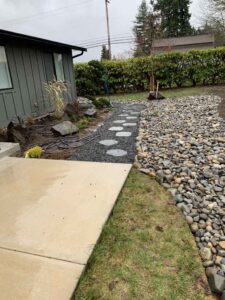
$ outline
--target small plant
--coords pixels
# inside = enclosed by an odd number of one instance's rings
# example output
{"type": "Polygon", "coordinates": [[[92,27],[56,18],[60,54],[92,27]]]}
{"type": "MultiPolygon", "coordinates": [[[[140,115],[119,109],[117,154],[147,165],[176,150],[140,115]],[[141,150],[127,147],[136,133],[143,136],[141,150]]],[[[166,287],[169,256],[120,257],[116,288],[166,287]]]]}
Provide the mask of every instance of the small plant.
{"type": "Polygon", "coordinates": [[[109,107],[111,106],[110,101],[106,98],[102,98],[104,97],[96,99],[93,101],[93,103],[96,107],[100,109],[104,108],[109,107]]]}
{"type": "Polygon", "coordinates": [[[80,119],[76,124],[76,126],[80,129],[84,129],[88,127],[86,126],[88,126],[91,119],[91,118],[84,117],[80,119]]]}
{"type": "Polygon", "coordinates": [[[48,83],[44,83],[44,87],[49,96],[54,108],[54,115],[55,117],[60,119],[63,116],[64,112],[65,103],[64,96],[65,93],[68,93],[68,84],[62,81],[52,80],[54,81],[52,81],[48,83]]]}
{"type": "Polygon", "coordinates": [[[41,147],[37,146],[34,147],[25,152],[25,158],[41,158],[42,154],[43,156],[44,151],[41,147]]]}

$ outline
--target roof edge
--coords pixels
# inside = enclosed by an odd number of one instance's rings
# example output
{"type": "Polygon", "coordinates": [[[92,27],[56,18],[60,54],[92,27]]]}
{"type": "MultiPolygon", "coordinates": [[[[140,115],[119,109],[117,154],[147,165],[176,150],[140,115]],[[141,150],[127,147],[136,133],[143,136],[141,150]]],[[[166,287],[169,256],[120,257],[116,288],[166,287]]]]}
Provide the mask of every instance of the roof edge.
{"type": "Polygon", "coordinates": [[[36,37],[23,34],[0,29],[0,37],[3,36],[10,38],[21,39],[32,42],[40,43],[48,45],[56,46],[65,48],[69,48],[73,50],[76,50],[85,52],[88,50],[85,48],[73,45],[63,43],[45,39],[43,38],[36,37]]]}

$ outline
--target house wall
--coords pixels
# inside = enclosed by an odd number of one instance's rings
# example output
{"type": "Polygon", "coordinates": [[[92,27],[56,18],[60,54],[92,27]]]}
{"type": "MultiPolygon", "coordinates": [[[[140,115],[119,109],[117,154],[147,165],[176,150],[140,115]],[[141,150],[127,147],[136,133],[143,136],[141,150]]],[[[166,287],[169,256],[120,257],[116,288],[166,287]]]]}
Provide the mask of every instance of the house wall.
{"type": "Polygon", "coordinates": [[[12,80],[13,88],[8,90],[0,90],[0,127],[6,126],[10,121],[17,116],[22,117],[31,116],[35,117],[46,113],[52,111],[52,107],[47,95],[43,87],[43,83],[47,82],[48,62],[45,55],[47,52],[52,53],[54,52],[63,54],[63,61],[65,80],[71,83],[69,94],[66,98],[67,101],[71,101],[75,98],[76,94],[75,82],[74,78],[72,56],[71,50],[59,49],[39,49],[32,47],[22,45],[22,46],[15,44],[5,44],[1,42],[1,45],[5,46],[6,53],[11,76],[12,80]]]}

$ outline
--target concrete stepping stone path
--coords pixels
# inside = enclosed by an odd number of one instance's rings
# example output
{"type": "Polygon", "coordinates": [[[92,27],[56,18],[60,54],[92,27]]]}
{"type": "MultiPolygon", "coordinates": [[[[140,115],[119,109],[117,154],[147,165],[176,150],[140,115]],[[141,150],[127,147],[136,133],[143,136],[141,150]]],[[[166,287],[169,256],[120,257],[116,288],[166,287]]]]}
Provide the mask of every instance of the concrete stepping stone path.
{"type": "Polygon", "coordinates": [[[109,131],[122,131],[123,129],[123,127],[111,127],[110,126],[109,131]]]}
{"type": "Polygon", "coordinates": [[[131,127],[129,126],[133,127],[131,126],[136,126],[138,124],[134,123],[124,123],[123,126],[131,127]]]}
{"type": "Polygon", "coordinates": [[[116,120],[112,122],[116,124],[121,124],[126,122],[126,120],[116,120]]]}
{"type": "Polygon", "coordinates": [[[143,105],[133,104],[113,103],[114,110],[111,116],[104,122],[102,126],[98,128],[96,132],[92,135],[91,141],[76,149],[71,159],[73,160],[92,161],[104,162],[119,163],[133,163],[136,154],[135,139],[138,134],[138,124],[139,118],[138,114],[146,107],[143,105]]]}
{"type": "Polygon", "coordinates": [[[119,149],[111,149],[113,150],[109,150],[108,149],[107,154],[115,157],[119,157],[127,155],[127,151],[126,151],[119,149]]]}
{"type": "Polygon", "coordinates": [[[129,137],[133,134],[130,132],[125,132],[124,131],[116,133],[116,136],[119,137],[129,137]]]}
{"type": "Polygon", "coordinates": [[[114,140],[103,140],[99,142],[101,145],[108,146],[112,146],[118,144],[118,141],[114,140]]]}
{"type": "Polygon", "coordinates": [[[136,120],[137,118],[138,117],[129,116],[131,117],[126,117],[127,120],[136,120]]]}

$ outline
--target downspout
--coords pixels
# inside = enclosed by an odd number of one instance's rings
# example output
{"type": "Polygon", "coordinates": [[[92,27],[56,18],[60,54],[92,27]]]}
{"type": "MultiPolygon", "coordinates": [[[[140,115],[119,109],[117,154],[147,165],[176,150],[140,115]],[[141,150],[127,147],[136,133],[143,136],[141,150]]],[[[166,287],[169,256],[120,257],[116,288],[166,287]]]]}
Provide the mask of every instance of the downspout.
{"type": "MultiPolygon", "coordinates": [[[[72,59],[74,59],[78,57],[83,55],[85,50],[81,50],[81,53],[80,53],[76,55],[72,56],[72,59]]],[[[77,91],[75,88],[75,94],[76,92],[75,97],[77,100],[77,91]]]]}
{"type": "Polygon", "coordinates": [[[83,55],[84,51],[85,50],[81,50],[81,53],[78,54],[74,56],[72,56],[73,59],[83,55]]]}

